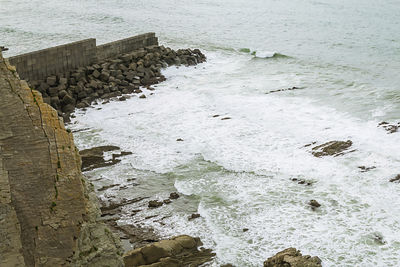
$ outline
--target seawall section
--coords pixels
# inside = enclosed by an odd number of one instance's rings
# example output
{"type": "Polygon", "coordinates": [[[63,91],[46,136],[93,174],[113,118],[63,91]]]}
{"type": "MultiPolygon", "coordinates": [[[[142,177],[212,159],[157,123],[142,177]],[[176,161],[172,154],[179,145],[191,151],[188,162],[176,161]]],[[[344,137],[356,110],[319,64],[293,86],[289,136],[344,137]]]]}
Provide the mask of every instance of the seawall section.
{"type": "Polygon", "coordinates": [[[79,41],[19,55],[8,58],[10,64],[16,66],[19,76],[23,79],[28,81],[44,79],[49,76],[67,72],[75,69],[93,64],[98,61],[113,57],[119,54],[130,52],[147,46],[158,45],[158,39],[154,33],[147,33],[97,46],[96,39],[92,38],[79,41]]]}

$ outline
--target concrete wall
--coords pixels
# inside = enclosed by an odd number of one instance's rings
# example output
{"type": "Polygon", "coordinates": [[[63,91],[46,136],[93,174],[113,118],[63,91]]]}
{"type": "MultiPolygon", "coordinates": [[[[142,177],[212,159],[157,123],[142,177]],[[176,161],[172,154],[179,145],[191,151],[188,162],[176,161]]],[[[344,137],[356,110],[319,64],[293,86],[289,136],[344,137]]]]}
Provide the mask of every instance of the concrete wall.
{"type": "Polygon", "coordinates": [[[154,45],[158,45],[158,39],[155,35],[155,33],[148,33],[132,37],[101,45],[97,46],[97,59],[100,60],[117,56],[117,55],[129,52],[147,46],[154,45]]]}
{"type": "Polygon", "coordinates": [[[19,55],[9,58],[9,62],[16,67],[21,78],[30,81],[42,79],[55,74],[61,74],[79,67],[90,65],[97,61],[116,56],[116,55],[126,53],[147,46],[158,44],[158,40],[154,33],[148,33],[136,36],[105,44],[96,47],[96,39],[93,38],[67,44],[41,50],[19,55]]]}
{"type": "Polygon", "coordinates": [[[29,80],[35,80],[59,73],[63,73],[72,69],[90,64],[96,59],[96,40],[92,38],[80,41],[58,46],[11,57],[9,58],[9,62],[17,68],[17,71],[22,79],[29,80]]]}

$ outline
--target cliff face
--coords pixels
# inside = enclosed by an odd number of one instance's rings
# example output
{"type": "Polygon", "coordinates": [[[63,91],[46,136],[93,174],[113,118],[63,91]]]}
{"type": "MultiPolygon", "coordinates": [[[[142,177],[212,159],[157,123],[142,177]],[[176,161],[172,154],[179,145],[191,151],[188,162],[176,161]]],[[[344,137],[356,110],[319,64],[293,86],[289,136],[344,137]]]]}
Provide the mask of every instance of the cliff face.
{"type": "Polygon", "coordinates": [[[96,197],[80,171],[81,162],[71,134],[65,128],[56,111],[44,102],[40,93],[31,90],[25,82],[20,80],[13,66],[10,66],[0,53],[0,241],[0,266],[79,266],[83,265],[96,266],[122,266],[120,241],[115,238],[104,224],[97,221],[99,210],[96,197]]]}

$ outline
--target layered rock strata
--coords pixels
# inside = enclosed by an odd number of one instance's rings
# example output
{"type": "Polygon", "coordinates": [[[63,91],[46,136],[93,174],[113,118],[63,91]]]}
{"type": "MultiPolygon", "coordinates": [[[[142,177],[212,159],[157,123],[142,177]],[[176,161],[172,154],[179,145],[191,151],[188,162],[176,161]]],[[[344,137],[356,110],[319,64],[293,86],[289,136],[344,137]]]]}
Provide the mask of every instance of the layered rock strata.
{"type": "Polygon", "coordinates": [[[0,52],[0,215],[0,266],[123,266],[121,247],[118,240],[104,224],[97,221],[100,215],[97,198],[86,179],[81,174],[81,161],[71,133],[66,130],[62,121],[58,117],[57,111],[44,103],[40,93],[30,89],[26,83],[20,80],[14,67],[9,65],[0,52]]]}

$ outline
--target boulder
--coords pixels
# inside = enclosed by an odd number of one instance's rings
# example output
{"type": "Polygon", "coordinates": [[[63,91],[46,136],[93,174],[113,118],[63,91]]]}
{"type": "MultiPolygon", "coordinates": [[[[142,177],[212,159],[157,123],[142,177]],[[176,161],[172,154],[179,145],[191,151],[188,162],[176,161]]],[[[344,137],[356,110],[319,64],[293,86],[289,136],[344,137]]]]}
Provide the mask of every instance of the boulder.
{"type": "Polygon", "coordinates": [[[264,267],[322,267],[321,261],[318,257],[304,256],[298,250],[294,248],[288,248],[278,253],[274,256],[267,259],[264,263],[264,267]]]}
{"type": "Polygon", "coordinates": [[[178,193],[174,192],[170,193],[170,194],[169,198],[172,199],[178,199],[180,197],[178,193]]]}
{"type": "Polygon", "coordinates": [[[49,76],[51,77],[47,77],[46,82],[49,86],[56,86],[57,84],[57,77],[55,76],[49,76]]]}
{"type": "Polygon", "coordinates": [[[97,80],[100,76],[100,72],[96,69],[95,69],[92,74],[94,78],[95,77],[97,80]]]}
{"type": "Polygon", "coordinates": [[[151,208],[155,208],[159,207],[163,205],[163,202],[155,200],[151,200],[150,202],[149,200],[148,207],[151,208]]]}
{"type": "Polygon", "coordinates": [[[202,245],[201,241],[197,238],[195,238],[185,235],[163,240],[147,245],[124,254],[125,267],[144,266],[176,267],[187,266],[191,266],[195,267],[200,266],[212,260],[215,255],[211,250],[204,249],[198,250],[198,246],[202,245]]]}
{"type": "Polygon", "coordinates": [[[58,94],[58,88],[56,87],[51,87],[47,89],[49,96],[57,96],[58,94]]]}
{"type": "Polygon", "coordinates": [[[75,100],[71,95],[67,94],[63,97],[62,102],[65,105],[71,104],[75,104],[75,100]]]}
{"type": "Polygon", "coordinates": [[[107,72],[105,71],[101,71],[103,72],[101,73],[99,78],[100,78],[101,81],[106,82],[109,80],[110,76],[111,75],[107,72]]]}

